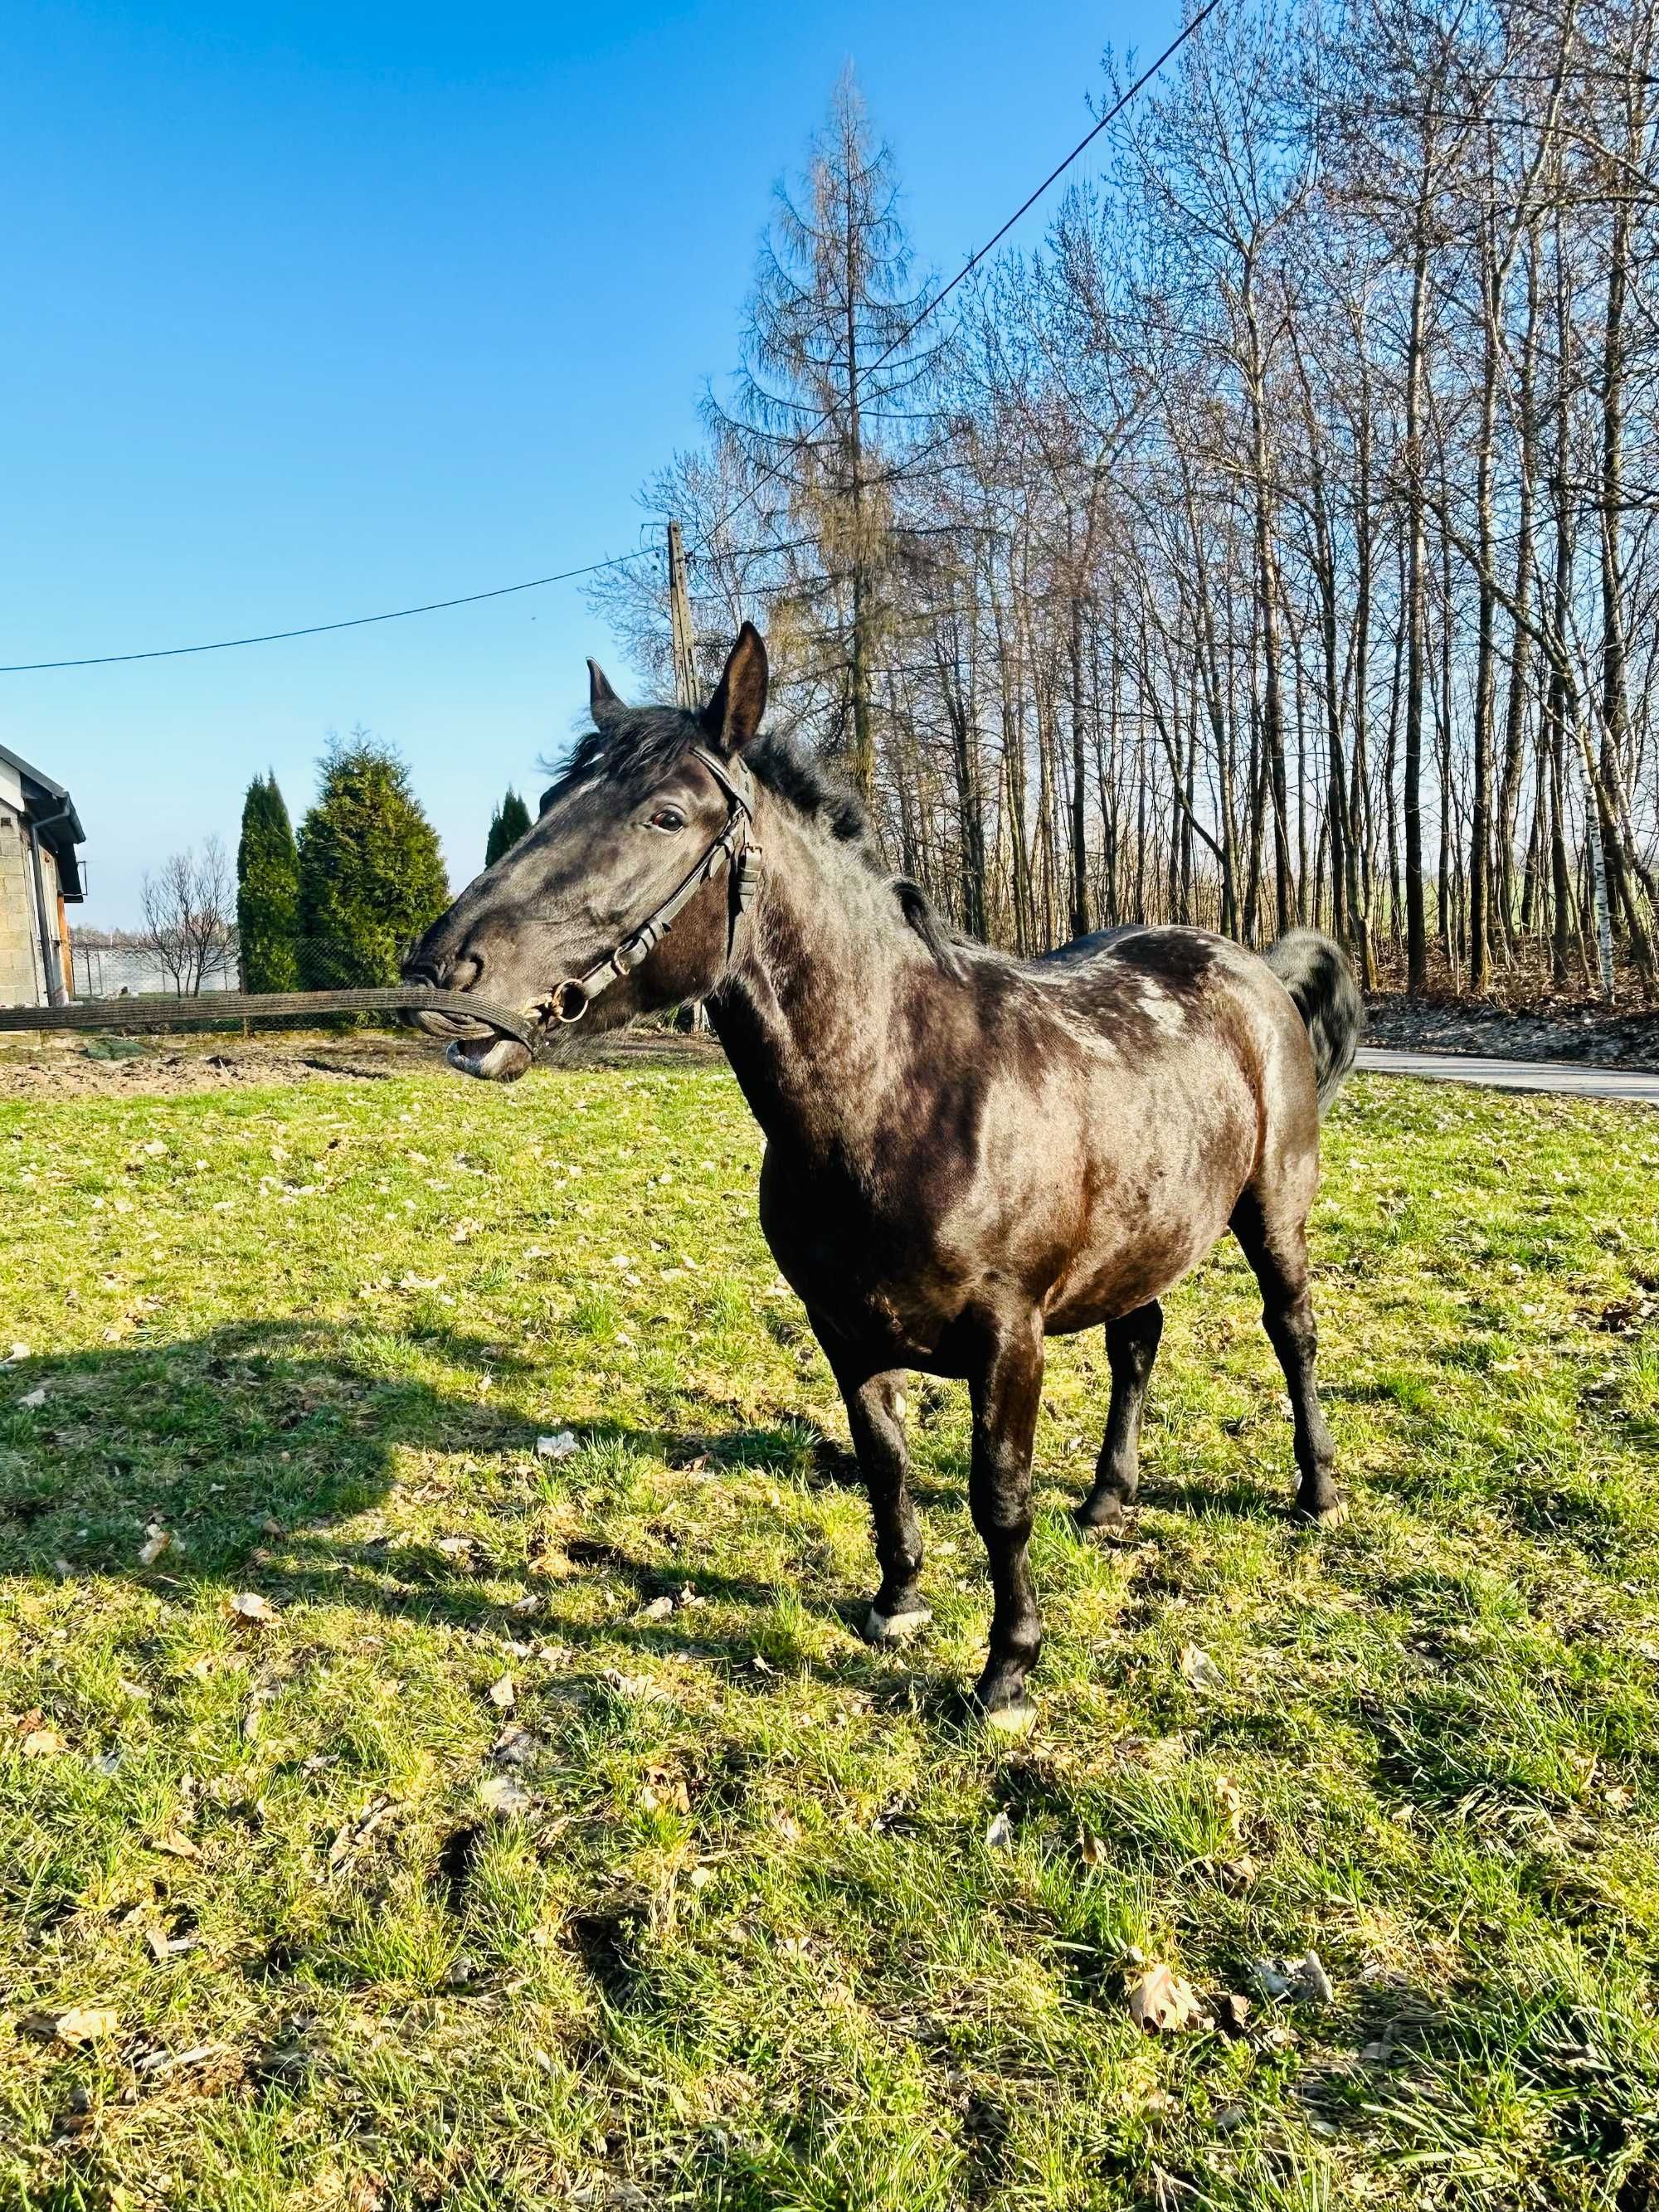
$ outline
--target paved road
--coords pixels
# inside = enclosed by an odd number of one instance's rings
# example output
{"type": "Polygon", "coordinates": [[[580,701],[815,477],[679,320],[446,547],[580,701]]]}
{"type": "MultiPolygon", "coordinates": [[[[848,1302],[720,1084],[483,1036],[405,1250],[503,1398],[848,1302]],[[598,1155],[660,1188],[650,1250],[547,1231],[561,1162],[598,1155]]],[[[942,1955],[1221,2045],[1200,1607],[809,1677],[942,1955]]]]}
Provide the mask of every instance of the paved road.
{"type": "Polygon", "coordinates": [[[1443,1053],[1413,1053],[1383,1048],[1361,1047],[1356,1061],[1359,1071],[1393,1075],[1412,1075],[1510,1089],[1545,1091],[1584,1098],[1633,1100],[1659,1106],[1659,1074],[1562,1062],[1529,1062],[1443,1053]]]}

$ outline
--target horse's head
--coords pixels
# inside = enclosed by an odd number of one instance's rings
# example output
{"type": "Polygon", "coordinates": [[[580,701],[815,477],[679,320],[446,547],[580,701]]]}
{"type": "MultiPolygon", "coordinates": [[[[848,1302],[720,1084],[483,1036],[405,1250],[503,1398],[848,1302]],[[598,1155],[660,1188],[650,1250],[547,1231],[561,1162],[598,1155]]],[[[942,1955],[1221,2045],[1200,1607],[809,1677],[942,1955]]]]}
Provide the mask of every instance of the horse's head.
{"type": "MultiPolygon", "coordinates": [[[[578,1018],[585,1029],[614,1029],[635,1015],[702,995],[714,987],[726,963],[732,854],[695,888],[667,933],[625,972],[606,969],[586,992],[578,985],[664,908],[732,825],[743,836],[741,750],[755,737],[765,707],[769,667],[760,634],[745,623],[710,704],[701,715],[677,708],[629,708],[590,661],[592,732],[544,797],[539,819],[520,842],[469,886],[423,937],[403,970],[407,981],[485,997],[551,1027],[578,1018]],[[722,781],[721,763],[732,765],[732,782],[722,781]]],[[[489,1080],[514,1080],[531,1064],[524,1045],[447,1013],[421,1012],[414,1018],[428,1032],[451,1040],[451,1064],[489,1080]]]]}

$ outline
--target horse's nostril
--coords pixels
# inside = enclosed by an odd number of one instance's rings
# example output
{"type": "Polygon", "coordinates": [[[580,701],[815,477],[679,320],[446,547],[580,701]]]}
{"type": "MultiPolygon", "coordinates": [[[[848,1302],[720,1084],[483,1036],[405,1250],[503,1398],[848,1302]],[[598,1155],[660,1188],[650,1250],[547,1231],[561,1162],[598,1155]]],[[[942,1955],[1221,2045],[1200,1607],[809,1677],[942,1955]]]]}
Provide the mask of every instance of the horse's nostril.
{"type": "Polygon", "coordinates": [[[448,963],[429,959],[419,961],[411,960],[404,963],[402,972],[404,981],[410,985],[444,988],[448,970],[448,963]]]}
{"type": "Polygon", "coordinates": [[[476,957],[465,954],[450,963],[447,981],[448,988],[463,991],[474,987],[483,971],[483,962],[476,957]]]}

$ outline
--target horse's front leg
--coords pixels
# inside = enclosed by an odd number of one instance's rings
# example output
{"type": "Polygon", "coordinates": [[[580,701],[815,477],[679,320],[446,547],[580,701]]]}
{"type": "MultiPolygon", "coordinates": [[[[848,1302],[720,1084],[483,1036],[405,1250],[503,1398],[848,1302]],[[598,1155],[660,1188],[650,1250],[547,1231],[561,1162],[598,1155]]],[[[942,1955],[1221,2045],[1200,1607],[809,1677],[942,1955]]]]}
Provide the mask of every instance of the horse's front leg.
{"type": "Polygon", "coordinates": [[[830,1357],[844,1399],[854,1447],[870,1498],[881,1581],[863,1629],[866,1639],[878,1644],[907,1642],[933,1619],[917,1586],[922,1563],[921,1535],[908,1488],[908,1462],[905,1433],[904,1373],[901,1370],[869,1371],[836,1351],[830,1357]]]}
{"type": "Polygon", "coordinates": [[[1035,1308],[986,1318],[981,1354],[969,1374],[973,1422],[969,1492],[972,1516],[987,1549],[994,1600],[988,1662],[975,1693],[975,1702],[993,1725],[1019,1731],[1031,1723],[1036,1711],[1025,1691],[1026,1676],[1037,1658],[1042,1634],[1028,1559],[1032,1449],[1044,1368],[1042,1317],[1035,1308]]]}

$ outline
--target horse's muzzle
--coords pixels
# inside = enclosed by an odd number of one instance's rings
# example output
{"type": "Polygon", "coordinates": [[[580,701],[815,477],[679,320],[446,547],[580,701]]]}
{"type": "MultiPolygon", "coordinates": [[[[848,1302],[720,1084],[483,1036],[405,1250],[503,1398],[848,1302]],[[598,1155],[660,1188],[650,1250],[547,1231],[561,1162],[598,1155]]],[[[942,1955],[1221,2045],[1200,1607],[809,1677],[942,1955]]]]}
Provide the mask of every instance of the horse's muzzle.
{"type": "Polygon", "coordinates": [[[490,1035],[465,1040],[455,1038],[448,1044],[446,1055],[449,1066],[460,1073],[480,1079],[504,1083],[514,1081],[527,1072],[532,1064],[532,1054],[518,1039],[490,1035]]]}
{"type": "Polygon", "coordinates": [[[416,1008],[408,1010],[404,1018],[414,1026],[446,1044],[447,1063],[460,1073],[485,1080],[510,1082],[523,1075],[532,1065],[532,1054],[518,1039],[505,1036],[486,1022],[471,1020],[449,1010],[416,1008]]]}

